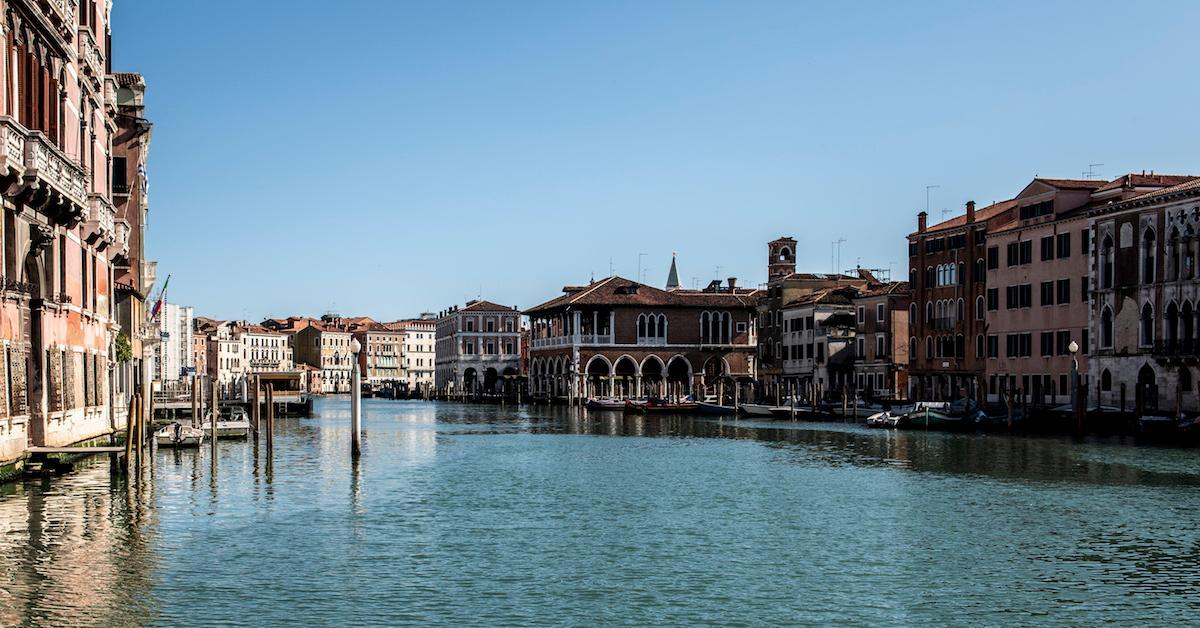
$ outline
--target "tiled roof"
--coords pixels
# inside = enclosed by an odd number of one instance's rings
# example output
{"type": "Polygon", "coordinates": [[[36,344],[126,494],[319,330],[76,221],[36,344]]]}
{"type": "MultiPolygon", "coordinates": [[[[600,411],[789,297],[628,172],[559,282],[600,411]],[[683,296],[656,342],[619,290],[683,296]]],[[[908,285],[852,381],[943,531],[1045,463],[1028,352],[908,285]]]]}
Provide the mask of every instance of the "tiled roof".
{"type": "Polygon", "coordinates": [[[903,293],[909,291],[910,287],[908,282],[902,281],[900,282],[891,282],[884,284],[875,286],[867,290],[860,292],[859,297],[872,297],[884,295],[903,293]]]}
{"type": "Polygon", "coordinates": [[[459,312],[466,311],[514,311],[514,307],[501,305],[485,300],[471,300],[464,307],[458,310],[459,312]]]}
{"type": "MultiPolygon", "coordinates": [[[[1016,206],[1018,202],[1014,199],[1007,200],[998,202],[975,211],[975,223],[984,222],[1016,206]]],[[[963,214],[937,224],[927,227],[926,233],[952,229],[964,226],[966,225],[966,215],[963,214]]]]}
{"type": "Polygon", "coordinates": [[[1200,190],[1200,177],[1196,177],[1182,183],[1165,188],[1148,192],[1128,200],[1133,201],[1139,201],[1150,200],[1155,198],[1168,196],[1182,192],[1188,192],[1194,190],[1200,190]]]}
{"type": "Polygon", "coordinates": [[[847,305],[851,303],[851,299],[858,294],[857,290],[851,287],[844,287],[840,288],[827,288],[811,292],[801,296],[785,304],[784,308],[796,307],[821,303],[847,305]]]}
{"type": "Polygon", "coordinates": [[[1104,180],[1084,179],[1057,179],[1036,177],[1035,180],[1060,189],[1083,190],[1095,190],[1104,186],[1108,183],[1104,180]]]}
{"type": "Polygon", "coordinates": [[[118,86],[124,87],[139,84],[144,84],[144,79],[142,75],[138,73],[116,73],[112,74],[113,77],[118,86]]]}
{"type": "Polygon", "coordinates": [[[637,305],[661,307],[731,307],[754,306],[760,293],[758,289],[741,289],[717,292],[679,289],[668,291],[617,276],[612,276],[594,283],[582,290],[564,294],[527,310],[526,313],[539,313],[562,307],[580,305],[637,305]]]}
{"type": "Polygon", "coordinates": [[[1144,173],[1131,173],[1117,178],[1096,189],[1099,192],[1127,187],[1135,188],[1152,186],[1163,187],[1173,186],[1184,183],[1196,177],[1191,175],[1148,174],[1144,173]]]}

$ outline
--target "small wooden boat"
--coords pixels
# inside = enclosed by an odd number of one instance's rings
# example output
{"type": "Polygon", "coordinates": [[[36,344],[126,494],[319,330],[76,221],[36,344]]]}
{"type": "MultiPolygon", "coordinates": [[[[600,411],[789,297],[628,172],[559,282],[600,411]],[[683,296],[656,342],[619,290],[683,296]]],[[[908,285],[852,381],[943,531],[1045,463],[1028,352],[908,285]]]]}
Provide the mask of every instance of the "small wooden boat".
{"type": "Polygon", "coordinates": [[[626,408],[626,401],[621,399],[607,398],[589,398],[585,404],[588,409],[601,410],[620,411],[626,408]]]}
{"type": "Polygon", "coordinates": [[[205,435],[203,430],[175,422],[160,429],[154,433],[155,442],[158,447],[172,447],[176,448],[197,447],[203,442],[205,435]]]}
{"type": "Polygon", "coordinates": [[[848,403],[844,412],[841,403],[834,402],[826,408],[828,412],[836,417],[847,418],[852,418],[856,416],[863,417],[873,415],[887,410],[883,405],[869,403],[861,399],[859,399],[848,403]],[[857,406],[857,413],[855,410],[857,406]]]}
{"type": "Polygon", "coordinates": [[[895,412],[886,410],[867,417],[866,422],[867,426],[873,428],[897,428],[904,413],[895,412]]]}
{"type": "Polygon", "coordinates": [[[666,402],[657,400],[648,400],[643,407],[643,412],[666,413],[693,413],[697,411],[699,404],[694,401],[666,402]]]}
{"type": "MultiPolygon", "coordinates": [[[[227,417],[218,417],[216,428],[218,439],[246,438],[249,434],[251,426],[245,410],[240,407],[233,407],[227,417]]],[[[201,427],[207,437],[212,438],[211,413],[201,427]]]]}

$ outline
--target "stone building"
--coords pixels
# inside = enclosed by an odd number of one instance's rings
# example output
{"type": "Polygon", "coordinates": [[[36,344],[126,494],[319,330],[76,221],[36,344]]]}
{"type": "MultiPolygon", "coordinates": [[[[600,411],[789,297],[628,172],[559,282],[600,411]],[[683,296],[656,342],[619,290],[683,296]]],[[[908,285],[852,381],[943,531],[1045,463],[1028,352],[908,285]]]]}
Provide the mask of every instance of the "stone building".
{"type": "Polygon", "coordinates": [[[859,290],[850,286],[812,290],[787,303],[781,308],[780,343],[778,363],[781,367],[780,390],[776,391],[776,398],[792,395],[807,401],[848,393],[853,394],[855,358],[854,345],[856,330],[854,312],[854,300],[859,290]]]}
{"type": "Polygon", "coordinates": [[[435,325],[435,389],[442,394],[493,394],[506,392],[519,374],[520,336],[520,313],[516,308],[500,305],[484,300],[470,300],[461,308],[453,307],[441,313],[435,325]]]}
{"type": "Polygon", "coordinates": [[[373,321],[356,326],[352,336],[360,342],[359,364],[362,380],[371,384],[392,383],[398,385],[405,381],[407,374],[404,367],[404,332],[373,321]]]}
{"type": "Polygon", "coordinates": [[[726,286],[714,281],[705,290],[661,289],[615,276],[583,286],[565,286],[562,295],[525,311],[530,319],[529,383],[531,394],[564,399],[610,396],[621,397],[647,397],[715,391],[719,387],[730,393],[740,384],[749,385],[757,374],[755,316],[760,290],[739,288],[731,277],[726,286]]]}
{"type": "Polygon", "coordinates": [[[422,394],[433,389],[436,354],[435,348],[436,318],[433,313],[424,313],[420,318],[395,321],[385,324],[390,328],[403,333],[402,357],[407,389],[410,394],[422,394]]]}
{"type": "MultiPolygon", "coordinates": [[[[986,332],[986,245],[989,226],[1009,223],[1016,218],[1017,200],[1006,200],[976,211],[974,201],[966,203],[966,213],[929,227],[925,211],[918,214],[918,230],[908,235],[909,257],[909,284],[911,289],[909,355],[909,397],[915,400],[949,400],[966,397],[974,399],[981,397],[985,384],[986,359],[978,341],[986,332]]],[[[1017,250],[1018,259],[1031,259],[1032,249],[1017,250]]]]}
{"type": "Polygon", "coordinates": [[[1129,175],[1123,185],[1129,192],[1143,187],[1143,193],[1109,204],[1097,205],[1088,211],[1092,233],[1091,274],[1093,297],[1090,308],[1092,393],[1103,404],[1142,414],[1200,411],[1196,380],[1200,354],[1197,338],[1200,327],[1200,278],[1196,270],[1200,227],[1200,178],[1156,190],[1144,191],[1160,182],[1144,180],[1152,175],[1129,175]]]}
{"type": "Polygon", "coordinates": [[[864,277],[838,274],[806,273],[796,273],[797,240],[789,237],[782,237],[768,243],[768,281],[759,299],[757,309],[758,377],[764,388],[770,395],[783,380],[784,366],[783,344],[785,333],[783,323],[783,310],[786,305],[814,292],[831,288],[845,287],[866,288],[868,282],[864,277]]]}
{"type": "Polygon", "coordinates": [[[240,341],[245,361],[246,371],[251,374],[280,372],[293,370],[293,351],[287,334],[272,330],[260,325],[252,325],[243,323],[238,324],[234,331],[240,341]]]}
{"type": "Polygon", "coordinates": [[[351,349],[352,333],[334,319],[312,322],[296,332],[293,338],[293,355],[296,362],[314,367],[320,370],[321,393],[350,393],[353,354],[351,349]]]}
{"type": "Polygon", "coordinates": [[[908,396],[909,306],[912,300],[908,282],[890,282],[870,286],[853,297],[856,321],[855,370],[855,385],[860,394],[868,399],[885,400],[906,400],[908,396]]]}
{"type": "Polygon", "coordinates": [[[29,445],[61,446],[103,436],[125,425],[125,415],[114,411],[111,356],[118,327],[113,295],[114,271],[127,253],[129,230],[117,224],[110,170],[117,120],[116,86],[109,74],[109,3],[8,1],[1,25],[4,44],[0,71],[4,87],[0,92],[0,195],[4,213],[0,225],[0,381],[0,463],[16,460],[29,445]]]}
{"type": "Polygon", "coordinates": [[[158,336],[158,341],[150,346],[152,379],[167,385],[171,385],[182,380],[189,380],[196,371],[193,344],[194,325],[193,310],[190,306],[182,306],[172,303],[164,302],[155,320],[151,322],[149,329],[158,336]]]}

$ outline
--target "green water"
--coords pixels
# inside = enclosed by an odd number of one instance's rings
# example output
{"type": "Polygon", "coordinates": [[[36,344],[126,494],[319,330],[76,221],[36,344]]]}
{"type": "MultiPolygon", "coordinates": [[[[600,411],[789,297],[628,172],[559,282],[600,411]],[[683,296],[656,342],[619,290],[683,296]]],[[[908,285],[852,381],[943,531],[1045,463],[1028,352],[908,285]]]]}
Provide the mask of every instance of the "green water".
{"type": "Polygon", "coordinates": [[[110,474],[107,459],[92,460],[65,477],[0,486],[0,625],[332,625],[388,624],[515,625],[1011,624],[1192,623],[1200,606],[1200,451],[1143,447],[1124,442],[880,431],[849,425],[642,417],[559,408],[523,408],[367,400],[363,458],[351,464],[346,398],[319,400],[314,418],[279,421],[272,460],[251,442],[222,442],[214,480],[209,451],[159,451],[139,479],[110,474]]]}

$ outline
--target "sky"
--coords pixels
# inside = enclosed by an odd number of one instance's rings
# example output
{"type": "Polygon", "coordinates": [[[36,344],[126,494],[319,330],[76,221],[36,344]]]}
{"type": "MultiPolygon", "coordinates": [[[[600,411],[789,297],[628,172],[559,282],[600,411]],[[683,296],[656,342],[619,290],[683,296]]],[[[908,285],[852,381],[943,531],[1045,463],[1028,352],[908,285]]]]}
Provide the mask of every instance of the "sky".
{"type": "Polygon", "coordinates": [[[827,273],[838,263],[832,242],[840,239],[840,268],[890,268],[895,278],[905,277],[906,239],[928,197],[932,222],[961,213],[968,199],[983,205],[1014,196],[1034,177],[1080,178],[1089,168],[1104,179],[1142,170],[1200,174],[1198,81],[1187,80],[1200,54],[1200,3],[890,2],[443,2],[263,0],[114,0],[113,71],[140,71],[147,79],[147,115],[153,122],[147,257],[158,261],[159,281],[172,274],[168,299],[212,317],[250,319],[333,312],[389,320],[440,310],[475,297],[524,308],[555,297],[563,286],[617,274],[662,287],[674,252],[686,287],[735,276],[743,286],[766,281],[766,242],[784,235],[798,239],[798,270],[827,273]]]}

